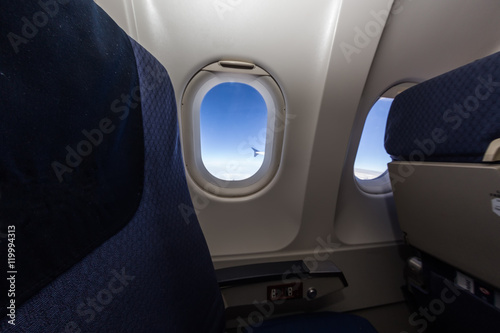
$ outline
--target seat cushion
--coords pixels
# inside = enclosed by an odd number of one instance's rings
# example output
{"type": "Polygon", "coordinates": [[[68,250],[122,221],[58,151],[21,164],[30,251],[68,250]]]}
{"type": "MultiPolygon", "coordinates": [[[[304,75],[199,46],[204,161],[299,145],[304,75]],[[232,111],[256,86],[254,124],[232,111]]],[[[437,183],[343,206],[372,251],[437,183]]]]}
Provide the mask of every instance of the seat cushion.
{"type": "Polygon", "coordinates": [[[293,333],[297,332],[332,333],[352,333],[356,332],[363,333],[376,333],[375,328],[365,319],[356,315],[336,313],[326,312],[321,313],[315,313],[290,316],[264,321],[261,326],[252,327],[248,329],[249,332],[260,333],[293,333]]]}
{"type": "Polygon", "coordinates": [[[385,140],[385,147],[388,153],[396,160],[425,161],[480,162],[490,142],[500,137],[500,53],[496,53],[419,84],[403,92],[396,97],[391,107],[387,122],[385,140]]]}

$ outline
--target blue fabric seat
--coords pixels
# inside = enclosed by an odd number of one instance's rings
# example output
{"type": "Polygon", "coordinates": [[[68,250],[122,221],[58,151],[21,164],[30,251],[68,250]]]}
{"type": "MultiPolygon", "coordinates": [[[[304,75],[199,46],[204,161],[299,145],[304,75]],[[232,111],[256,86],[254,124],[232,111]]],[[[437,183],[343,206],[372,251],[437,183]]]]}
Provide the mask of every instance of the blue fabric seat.
{"type": "Polygon", "coordinates": [[[490,142],[500,137],[500,101],[498,97],[500,92],[500,53],[496,53],[421,83],[399,94],[392,103],[386,126],[385,145],[386,151],[396,160],[455,162],[480,162],[490,142]]]}
{"type": "MultiPolygon", "coordinates": [[[[0,85],[1,91],[0,133],[1,139],[0,176],[2,195],[10,198],[1,202],[0,222],[2,258],[7,258],[7,242],[17,245],[16,260],[10,269],[2,259],[1,271],[12,270],[16,281],[15,286],[2,280],[2,290],[15,289],[15,295],[1,294],[2,312],[0,332],[224,332],[224,307],[208,249],[198,222],[192,217],[186,219],[181,207],[192,207],[185,177],[179,138],[175,97],[167,72],[154,57],[128,36],[92,1],[60,1],[33,2],[9,1],[3,4],[0,14],[1,39],[0,52],[0,85]],[[7,237],[11,226],[15,226],[15,240],[11,242],[7,237]],[[7,308],[13,299],[14,311],[7,308]]],[[[357,317],[337,314],[300,316],[300,321],[314,320],[314,332],[350,332],[364,326],[363,332],[376,332],[367,322],[357,317]]],[[[296,318],[284,321],[280,332],[303,332],[303,324],[296,325],[296,318]]],[[[272,327],[278,322],[270,322],[263,327],[272,327]]]]}
{"type": "MultiPolygon", "coordinates": [[[[2,233],[7,234],[7,225],[16,226],[17,261],[15,326],[10,324],[11,317],[4,317],[0,324],[0,332],[222,332],[224,325],[224,310],[210,256],[200,228],[196,221],[186,221],[179,209],[179,204],[192,205],[185,179],[178,133],[175,97],[168,75],[158,61],[124,33],[93,1],[51,2],[51,16],[36,2],[9,2],[2,4],[1,17],[2,36],[14,31],[14,44],[2,37],[0,71],[2,134],[1,184],[4,191],[9,182],[16,182],[17,187],[29,186],[30,192],[2,192],[15,198],[25,206],[18,207],[23,216],[2,210],[1,221],[2,233]],[[81,140],[89,141],[92,132],[96,143],[78,166],[75,158],[71,172],[65,172],[67,146],[77,152],[81,140]],[[44,27],[40,24],[28,43],[23,43],[23,18],[48,19],[44,27]],[[54,160],[62,164],[61,183],[51,165],[54,160]],[[59,221],[64,232],[52,233],[51,225],[59,221]],[[31,280],[24,281],[28,272],[39,275],[36,283],[31,280]],[[21,245],[27,237],[37,239],[42,243],[21,245]],[[51,191],[35,197],[40,186],[51,191]],[[70,253],[62,263],[57,259],[70,253]],[[45,260],[44,265],[37,266],[38,260],[45,260]],[[26,252],[30,247],[36,249],[35,253],[26,252]],[[37,145],[45,137],[52,139],[37,145]],[[77,206],[82,202],[91,202],[86,206],[77,206]],[[96,129],[104,131],[101,139],[96,129]]],[[[7,259],[5,238],[1,240],[2,256],[7,259]]],[[[6,310],[7,294],[2,292],[2,309],[6,310]]],[[[2,271],[7,272],[6,261],[2,260],[2,271]]],[[[84,144],[79,149],[86,154],[84,144]]]]}

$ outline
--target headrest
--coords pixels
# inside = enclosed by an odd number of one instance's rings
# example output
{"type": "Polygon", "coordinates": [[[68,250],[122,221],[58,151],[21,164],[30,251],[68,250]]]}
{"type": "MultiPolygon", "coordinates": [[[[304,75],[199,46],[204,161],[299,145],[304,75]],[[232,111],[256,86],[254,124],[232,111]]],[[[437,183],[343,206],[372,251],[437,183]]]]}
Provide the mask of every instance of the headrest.
{"type": "Polygon", "coordinates": [[[500,53],[496,53],[421,83],[399,94],[394,100],[388,117],[385,138],[385,147],[388,153],[396,160],[423,161],[480,162],[490,142],[500,137],[500,53]]]}

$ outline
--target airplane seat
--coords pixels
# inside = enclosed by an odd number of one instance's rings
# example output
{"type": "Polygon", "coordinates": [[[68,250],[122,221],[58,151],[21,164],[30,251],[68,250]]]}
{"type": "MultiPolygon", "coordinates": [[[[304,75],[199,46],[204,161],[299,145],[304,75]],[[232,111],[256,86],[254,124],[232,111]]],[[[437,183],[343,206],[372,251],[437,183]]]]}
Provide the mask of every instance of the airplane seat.
{"type": "Polygon", "coordinates": [[[57,1],[27,2],[9,1],[1,6],[1,35],[10,37],[1,39],[0,74],[1,103],[0,122],[0,170],[2,199],[0,203],[2,274],[12,271],[12,281],[2,280],[0,332],[222,332],[224,325],[224,309],[210,256],[201,230],[195,218],[185,219],[178,205],[192,205],[186,183],[178,133],[175,95],[167,72],[157,60],[123,32],[93,1],[57,1]],[[7,247],[11,242],[15,247],[15,261],[7,268],[7,247]],[[8,310],[12,300],[15,306],[8,310]],[[9,287],[14,293],[8,296],[9,287]]]}
{"type": "MultiPolygon", "coordinates": [[[[7,1],[0,13],[0,32],[0,71],[1,106],[0,119],[0,229],[1,269],[8,276],[1,281],[0,332],[224,332],[224,306],[208,248],[196,217],[185,212],[193,209],[186,182],[180,144],[174,91],[166,70],[156,59],[122,31],[106,13],[92,1],[47,0],[36,2],[7,1]]],[[[313,328],[315,332],[376,332],[367,320],[352,315],[319,313],[267,321],[253,331],[292,332],[313,328]]]]}
{"type": "Polygon", "coordinates": [[[399,94],[394,100],[388,117],[385,138],[385,147],[393,160],[388,166],[400,226],[408,243],[416,250],[417,256],[409,261],[409,284],[417,294],[427,296],[423,298],[427,305],[434,300],[442,301],[443,309],[435,308],[440,318],[446,317],[461,331],[496,332],[500,323],[500,268],[498,264],[500,224],[500,163],[499,152],[500,122],[500,53],[496,53],[421,83],[399,94]],[[444,291],[457,289],[456,299],[444,291]]]}

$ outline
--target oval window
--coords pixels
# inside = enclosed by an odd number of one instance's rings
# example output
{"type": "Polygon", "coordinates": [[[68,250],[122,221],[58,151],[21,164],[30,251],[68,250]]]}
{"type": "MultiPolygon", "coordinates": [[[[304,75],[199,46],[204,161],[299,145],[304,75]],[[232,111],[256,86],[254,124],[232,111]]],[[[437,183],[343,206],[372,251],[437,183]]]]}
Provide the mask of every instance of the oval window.
{"type": "Polygon", "coordinates": [[[181,121],[183,131],[182,135],[187,172],[200,187],[214,194],[224,196],[240,196],[254,193],[270,182],[277,171],[280,159],[285,125],[285,107],[283,95],[277,84],[265,70],[253,64],[231,61],[221,61],[205,67],[192,78],[187,87],[182,98],[181,121]]]}

